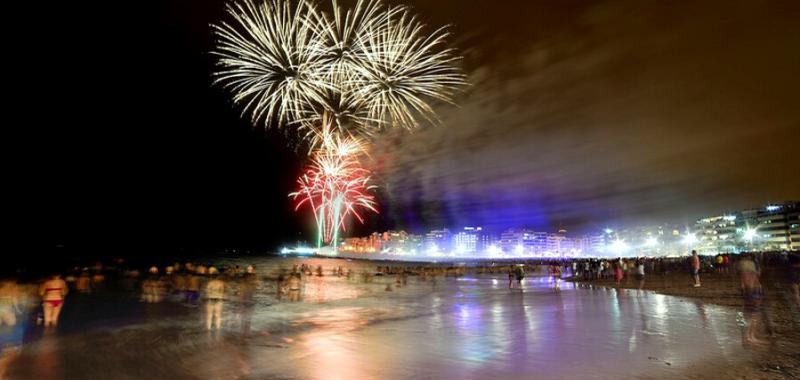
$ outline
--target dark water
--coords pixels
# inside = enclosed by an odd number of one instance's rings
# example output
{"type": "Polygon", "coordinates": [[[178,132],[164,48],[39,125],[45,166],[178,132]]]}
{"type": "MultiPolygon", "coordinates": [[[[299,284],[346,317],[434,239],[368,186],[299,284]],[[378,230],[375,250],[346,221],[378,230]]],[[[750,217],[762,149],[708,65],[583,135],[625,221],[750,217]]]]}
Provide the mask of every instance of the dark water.
{"type": "MultiPolygon", "coordinates": [[[[505,275],[484,275],[445,279],[441,277],[434,283],[411,277],[407,286],[386,292],[386,285],[395,282],[394,277],[376,277],[371,284],[331,276],[327,270],[324,277],[308,277],[304,283],[302,303],[275,300],[273,283],[262,283],[256,296],[257,304],[250,314],[231,301],[224,305],[222,330],[206,331],[203,306],[188,307],[172,300],[154,304],[139,303],[136,295],[117,292],[69,297],[61,327],[50,333],[34,327],[21,354],[10,361],[6,376],[15,379],[361,379],[478,379],[501,378],[595,379],[616,378],[730,378],[712,367],[731,371],[749,356],[741,347],[741,333],[735,310],[647,292],[584,287],[562,282],[559,289],[549,277],[527,277],[522,290],[509,291],[505,275]],[[247,319],[251,322],[249,331],[242,331],[247,319]]],[[[372,271],[376,264],[332,259],[270,259],[255,260],[260,274],[270,274],[295,262],[372,271]]],[[[231,263],[246,264],[231,258],[231,263]]]]}

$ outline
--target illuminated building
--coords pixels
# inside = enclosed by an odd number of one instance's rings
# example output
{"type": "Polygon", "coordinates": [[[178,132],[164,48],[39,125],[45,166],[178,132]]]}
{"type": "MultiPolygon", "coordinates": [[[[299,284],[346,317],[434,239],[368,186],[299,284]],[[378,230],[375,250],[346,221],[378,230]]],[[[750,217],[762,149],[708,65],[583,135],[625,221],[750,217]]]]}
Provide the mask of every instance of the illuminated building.
{"type": "Polygon", "coordinates": [[[424,250],[432,252],[450,252],[452,248],[452,243],[451,234],[448,228],[437,230],[433,230],[425,234],[424,241],[424,250]]]}
{"type": "Polygon", "coordinates": [[[489,236],[481,227],[473,227],[470,226],[462,228],[464,229],[453,236],[453,247],[456,253],[459,254],[474,255],[475,253],[482,252],[491,244],[489,236]]]}
{"type": "Polygon", "coordinates": [[[758,208],[746,209],[715,216],[704,217],[696,221],[694,229],[698,238],[697,248],[701,253],[710,254],[729,252],[734,253],[755,250],[795,250],[800,249],[800,223],[797,218],[800,210],[800,202],[794,201],[780,203],[772,203],[758,208]]]}

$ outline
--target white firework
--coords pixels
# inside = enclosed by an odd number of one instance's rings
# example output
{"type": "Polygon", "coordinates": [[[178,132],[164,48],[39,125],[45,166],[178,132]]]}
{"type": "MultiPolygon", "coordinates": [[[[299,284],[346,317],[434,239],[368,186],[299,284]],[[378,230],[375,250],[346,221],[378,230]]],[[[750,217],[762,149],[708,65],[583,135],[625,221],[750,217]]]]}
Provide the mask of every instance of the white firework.
{"type": "Polygon", "coordinates": [[[431,123],[439,122],[430,103],[431,99],[450,103],[455,90],[465,84],[465,76],[454,64],[459,58],[454,55],[453,49],[444,47],[449,33],[443,27],[427,35],[423,33],[425,26],[406,10],[391,13],[381,25],[369,33],[363,34],[366,59],[361,67],[357,90],[367,102],[368,114],[371,119],[378,120],[385,124],[411,128],[419,126],[419,116],[431,123]]]}
{"type": "Polygon", "coordinates": [[[430,100],[450,102],[455,90],[465,83],[465,78],[455,65],[456,58],[452,50],[445,47],[446,32],[441,28],[428,35],[424,34],[424,25],[411,15],[404,6],[388,7],[377,0],[359,0],[354,8],[345,10],[332,0],[332,17],[307,1],[265,0],[258,4],[251,0],[244,0],[234,5],[228,5],[227,10],[234,22],[213,26],[218,38],[215,54],[219,56],[220,69],[215,75],[215,81],[233,93],[234,102],[243,104],[243,113],[250,113],[252,122],[295,126],[313,149],[324,135],[323,130],[358,137],[370,137],[385,127],[400,126],[412,129],[420,124],[420,117],[429,122],[437,122],[430,100]]]}
{"type": "Polygon", "coordinates": [[[297,122],[310,102],[323,102],[323,92],[333,88],[320,74],[324,67],[315,52],[320,51],[319,42],[314,37],[314,7],[305,0],[298,1],[294,7],[290,2],[267,0],[257,5],[253,0],[246,0],[234,4],[228,4],[226,9],[235,22],[212,25],[218,38],[216,49],[213,53],[219,56],[219,63],[222,68],[216,73],[214,82],[220,84],[232,93],[234,102],[243,104],[243,113],[250,113],[252,122],[256,124],[262,121],[267,124],[274,122],[280,125],[297,122]]]}

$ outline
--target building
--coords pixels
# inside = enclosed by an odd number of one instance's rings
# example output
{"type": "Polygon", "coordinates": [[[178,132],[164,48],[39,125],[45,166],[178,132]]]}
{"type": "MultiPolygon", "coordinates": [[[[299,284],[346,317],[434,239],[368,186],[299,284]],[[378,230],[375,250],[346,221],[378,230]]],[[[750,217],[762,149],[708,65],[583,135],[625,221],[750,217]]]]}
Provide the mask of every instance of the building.
{"type": "Polygon", "coordinates": [[[452,240],[450,230],[445,228],[446,229],[433,230],[425,234],[423,246],[423,249],[428,252],[450,252],[452,249],[452,240]]]}
{"type": "Polygon", "coordinates": [[[791,247],[789,248],[792,250],[800,250],[800,207],[795,207],[794,209],[787,212],[787,219],[789,226],[789,238],[791,247]]]}
{"type": "Polygon", "coordinates": [[[788,250],[793,249],[792,233],[797,227],[792,228],[792,224],[796,224],[798,210],[800,210],[800,203],[796,202],[786,202],[782,204],[770,204],[763,208],[758,214],[757,219],[756,234],[757,246],[762,250],[788,250]]]}
{"type": "Polygon", "coordinates": [[[457,255],[474,255],[477,253],[481,253],[490,246],[490,242],[489,235],[483,231],[482,227],[479,226],[475,227],[470,226],[462,228],[464,229],[453,235],[452,247],[457,255]]]}
{"type": "Polygon", "coordinates": [[[694,229],[695,235],[699,242],[695,249],[702,254],[716,254],[722,252],[738,252],[743,248],[741,245],[741,231],[739,218],[734,214],[730,215],[722,215],[703,218],[696,221],[694,229]]]}
{"type": "Polygon", "coordinates": [[[703,254],[714,254],[726,252],[735,253],[756,250],[795,250],[800,249],[800,238],[798,216],[800,209],[800,202],[794,201],[788,201],[781,203],[772,203],[762,207],[735,211],[720,215],[705,217],[697,220],[694,227],[694,232],[698,240],[694,248],[703,254]]]}

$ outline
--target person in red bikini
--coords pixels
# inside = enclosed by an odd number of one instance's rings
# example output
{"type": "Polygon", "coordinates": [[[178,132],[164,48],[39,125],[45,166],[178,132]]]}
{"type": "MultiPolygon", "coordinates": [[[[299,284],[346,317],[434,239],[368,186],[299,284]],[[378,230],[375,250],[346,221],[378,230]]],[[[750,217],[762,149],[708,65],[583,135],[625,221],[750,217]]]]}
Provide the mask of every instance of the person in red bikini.
{"type": "Polygon", "coordinates": [[[68,291],[66,283],[60,276],[59,274],[54,274],[47,280],[40,285],[38,292],[43,302],[44,322],[44,326],[56,326],[63,305],[64,299],[68,291]]]}

